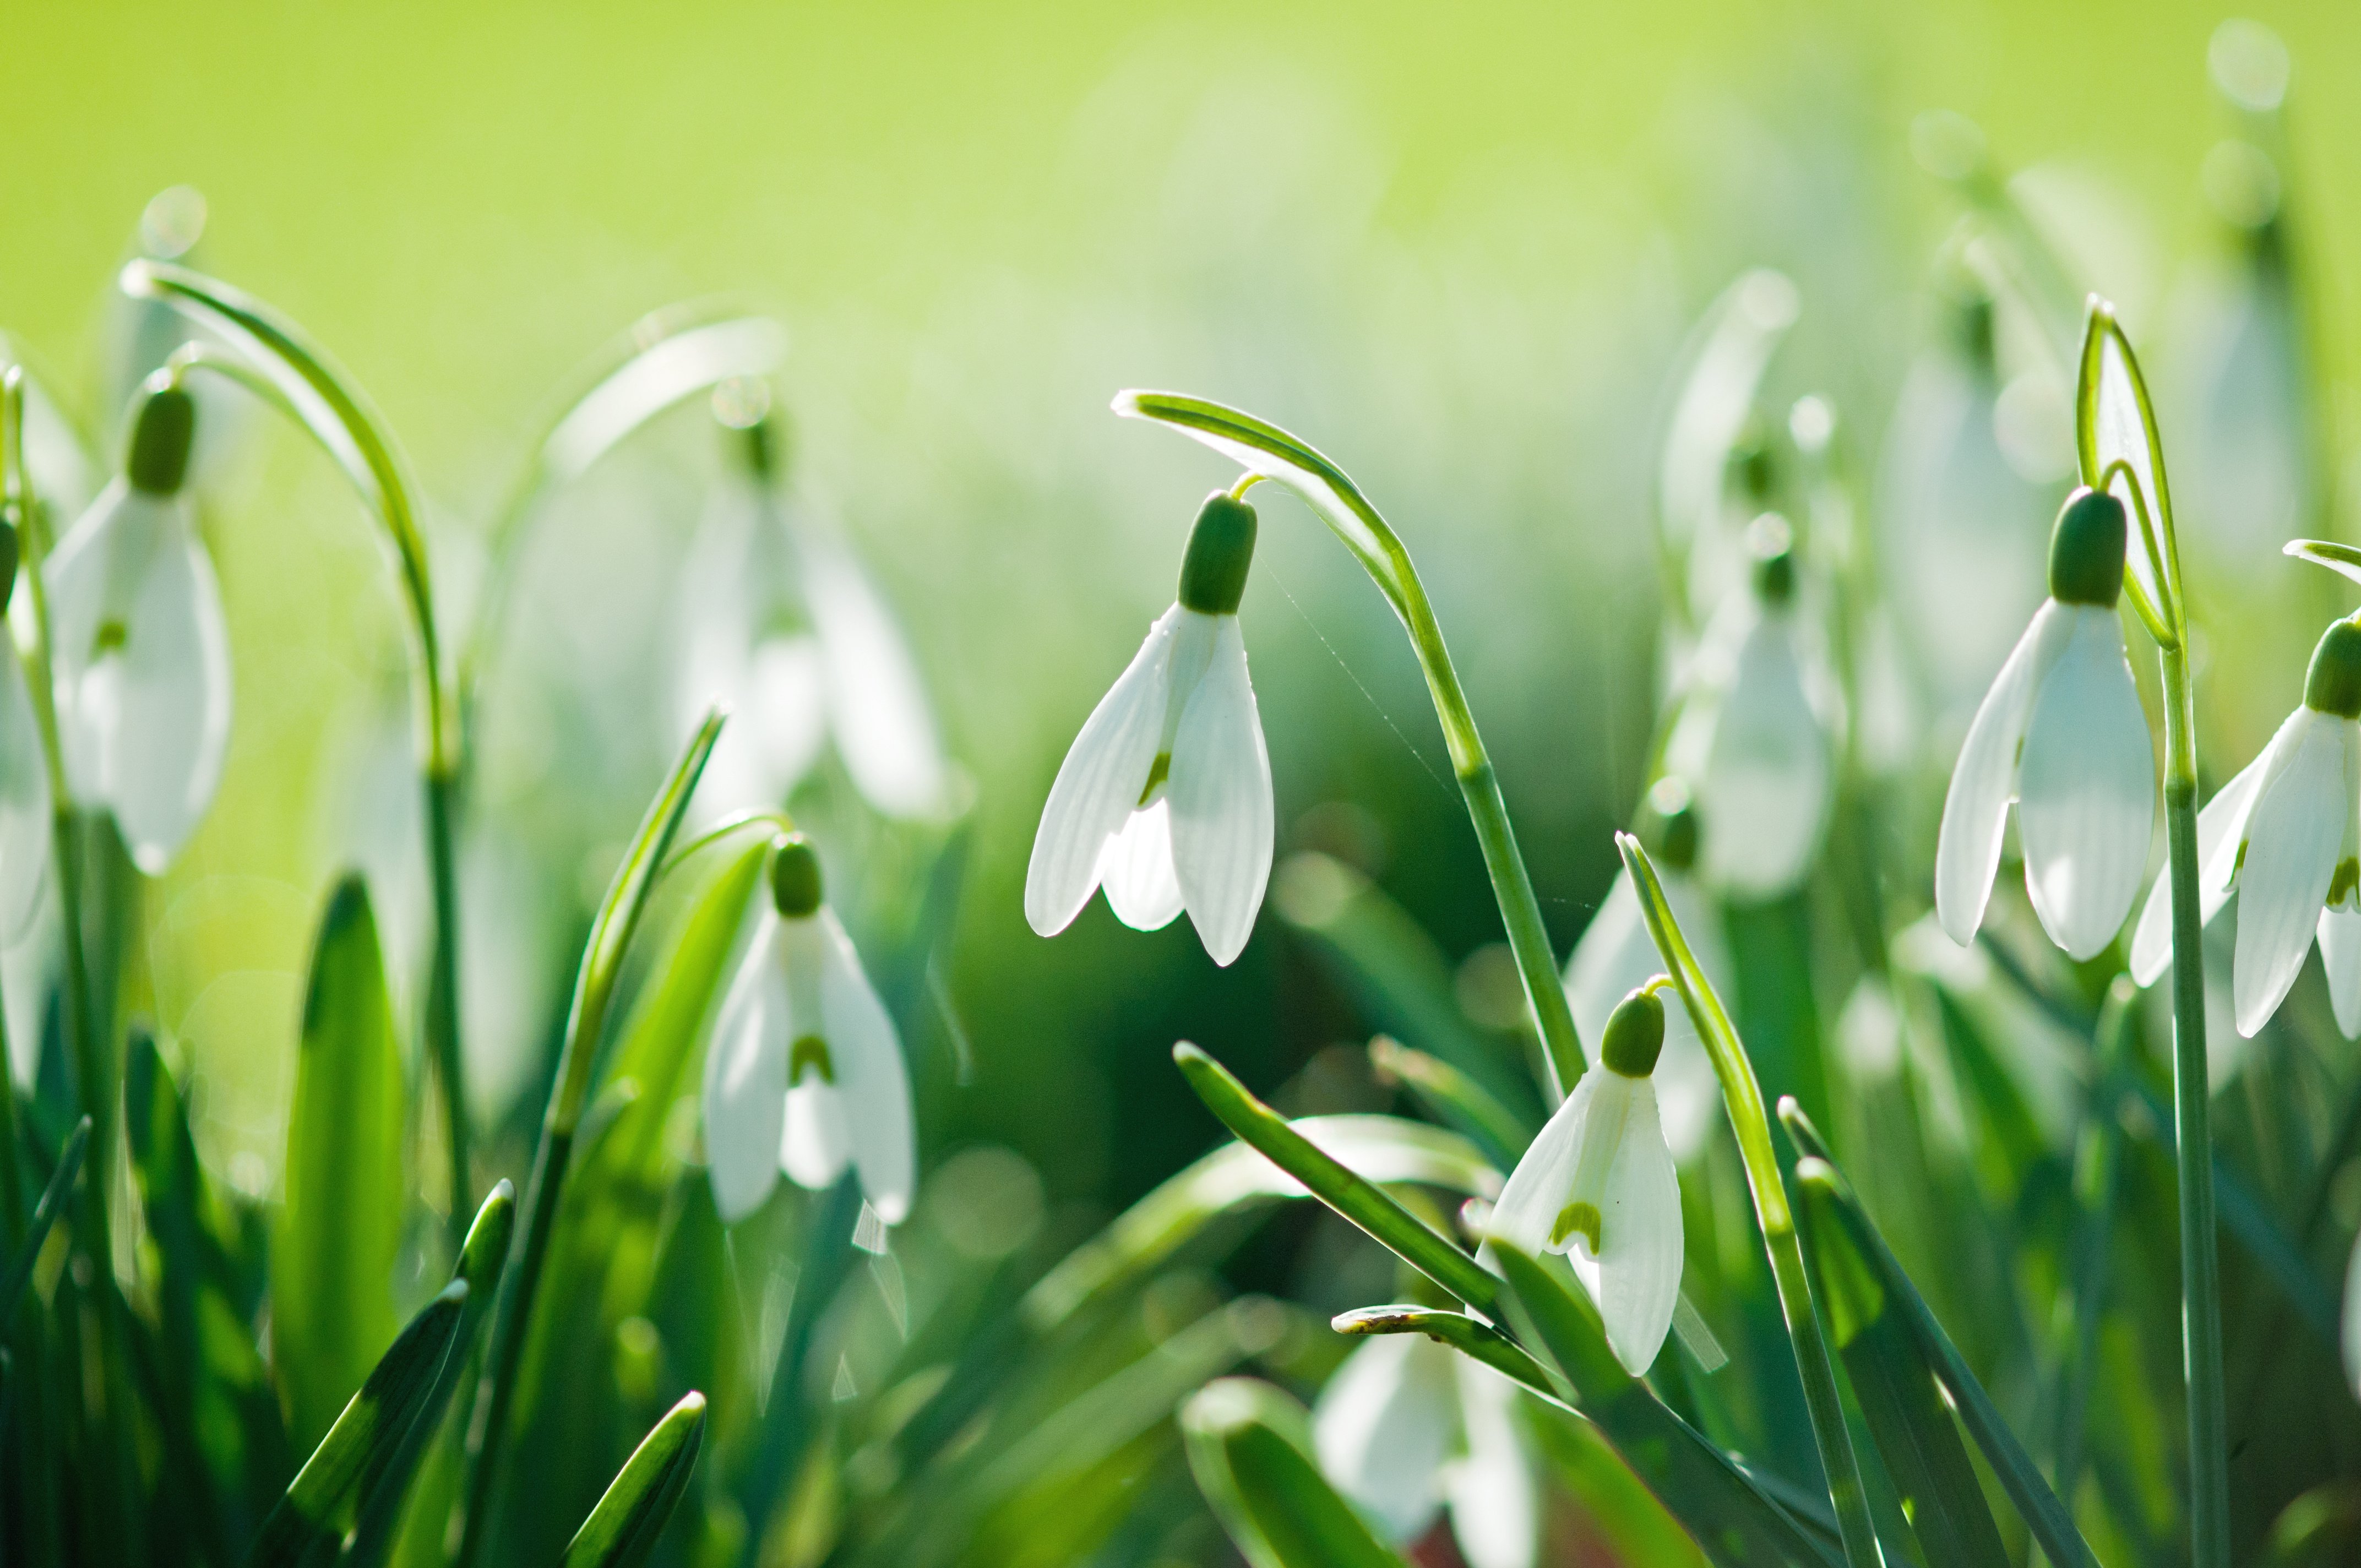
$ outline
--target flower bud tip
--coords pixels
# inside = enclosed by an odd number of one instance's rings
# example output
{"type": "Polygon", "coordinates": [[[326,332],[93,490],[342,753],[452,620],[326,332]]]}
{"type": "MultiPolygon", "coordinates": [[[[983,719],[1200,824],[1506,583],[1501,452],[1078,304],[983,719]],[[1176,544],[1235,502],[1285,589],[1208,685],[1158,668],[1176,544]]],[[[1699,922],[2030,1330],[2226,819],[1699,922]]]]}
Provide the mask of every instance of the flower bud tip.
{"type": "Polygon", "coordinates": [[[1208,496],[1191,529],[1180,573],[1178,598],[1184,609],[1205,614],[1235,614],[1243,596],[1257,532],[1257,517],[1252,507],[1224,491],[1208,496]]]}
{"type": "Polygon", "coordinates": [[[818,856],[808,839],[799,833],[784,837],[774,852],[770,872],[775,909],[785,918],[807,918],[817,912],[823,901],[823,883],[818,856]]]}
{"type": "Polygon", "coordinates": [[[2316,711],[2346,719],[2361,718],[2361,628],[2347,619],[2333,622],[2318,641],[2307,672],[2303,702],[2316,711]]]}
{"type": "Polygon", "coordinates": [[[176,493],[185,478],[193,436],[195,411],[193,400],[186,390],[168,383],[158,385],[152,378],[135,413],[126,467],[126,477],[134,487],[148,493],[167,496],[176,493]]]}
{"type": "Polygon", "coordinates": [[[2123,503],[2111,494],[2080,488],[2064,503],[2054,526],[2048,568],[2049,597],[2062,603],[2113,609],[2122,591],[2127,540],[2127,520],[2123,503]]]}
{"type": "Polygon", "coordinates": [[[1652,984],[1632,991],[1617,1006],[1606,1024],[1601,1043],[1601,1059],[1607,1068],[1627,1078],[1644,1079],[1652,1074],[1663,1046],[1665,1020],[1663,1003],[1652,984]]]}

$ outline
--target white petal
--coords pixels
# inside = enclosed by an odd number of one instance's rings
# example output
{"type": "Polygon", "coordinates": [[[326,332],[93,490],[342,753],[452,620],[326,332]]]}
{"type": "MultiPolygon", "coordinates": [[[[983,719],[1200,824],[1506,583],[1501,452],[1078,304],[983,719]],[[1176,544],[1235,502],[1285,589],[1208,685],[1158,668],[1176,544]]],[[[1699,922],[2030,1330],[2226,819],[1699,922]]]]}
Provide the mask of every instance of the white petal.
{"type": "Polygon", "coordinates": [[[1088,718],[1062,763],[1045,805],[1028,867],[1025,905],[1029,925],[1041,936],[1055,935],[1071,922],[1096,888],[1102,852],[1108,837],[1120,829],[1138,805],[1161,738],[1167,697],[1166,671],[1180,611],[1177,604],[1155,623],[1136,656],[1088,718]]]}
{"type": "Polygon", "coordinates": [[[2346,722],[2306,709],[2302,728],[2290,738],[2283,763],[2260,790],[2250,814],[2237,883],[2239,905],[2233,987],[2238,1032],[2251,1038],[2276,1011],[2302,968],[2345,835],[2345,814],[2351,810],[2345,783],[2346,722]]]}
{"type": "Polygon", "coordinates": [[[1269,766],[1237,617],[1220,615],[1211,662],[1182,711],[1173,744],[1170,791],[1173,861],[1186,906],[1205,947],[1218,965],[1234,961],[1251,934],[1268,879],[1274,845],[1274,803],[1269,766]]]}
{"type": "Polygon", "coordinates": [[[770,637],[728,662],[714,658],[689,679],[705,683],[684,716],[686,724],[698,723],[712,702],[727,704],[732,718],[723,729],[699,785],[699,801],[718,811],[778,806],[789,795],[816,762],[825,741],[826,728],[819,652],[816,641],[806,634],[770,637]]]}
{"type": "Polygon", "coordinates": [[[835,1186],[851,1158],[852,1142],[840,1093],[815,1072],[807,1071],[800,1081],[786,1091],[781,1141],[777,1153],[779,1168],[799,1186],[808,1190],[824,1191],[835,1186]]]}
{"type": "Polygon", "coordinates": [[[1683,1226],[1677,1173],[1663,1134],[1653,1085],[1644,1080],[1632,1084],[1632,1099],[1601,1206],[1603,1251],[1595,1260],[1578,1239],[1567,1257],[1598,1305],[1610,1346],[1634,1376],[1647,1372],[1670,1329],[1683,1266],[1683,1226]]]}
{"type": "Polygon", "coordinates": [[[1159,929],[1180,915],[1184,902],[1174,867],[1169,806],[1161,796],[1146,807],[1132,813],[1120,832],[1107,839],[1097,871],[1111,909],[1127,927],[1145,931],[1159,929]]]}
{"type": "Polygon", "coordinates": [[[1508,1179],[1488,1222],[1489,1233],[1538,1258],[1548,1252],[1554,1226],[1567,1200],[1593,1101],[1607,1073],[1603,1069],[1587,1072],[1531,1143],[1508,1179]]]}
{"type": "Polygon", "coordinates": [[[1454,1535],[1470,1568],[1533,1568],[1540,1537],[1540,1512],[1537,1485],[1517,1426],[1517,1386],[1502,1375],[1471,1357],[1455,1358],[1466,1452],[1445,1471],[1445,1497],[1451,1512],[1454,1535]]]}
{"type": "Polygon", "coordinates": [[[881,811],[892,817],[927,817],[939,810],[946,794],[946,771],[936,727],[915,658],[893,613],[846,547],[825,534],[809,531],[803,540],[810,609],[824,647],[829,717],[840,752],[857,788],[881,811]]]}
{"type": "Polygon", "coordinates": [[[1982,923],[2000,857],[2007,806],[2017,792],[2017,761],[2036,686],[2071,630],[2071,620],[2055,600],[2045,600],[1989,689],[1971,725],[1949,785],[1939,831],[1936,879],[1936,905],[1942,927],[1954,942],[1971,943],[1982,923]]]}
{"type": "Polygon", "coordinates": [[[760,1207],[776,1181],[785,1114],[785,1091],[790,1024],[785,981],[778,961],[777,916],[766,910],[719,1012],[708,1049],[702,1095],[708,1166],[718,1210],[725,1223],[735,1223],[760,1207]]]}
{"type": "Polygon", "coordinates": [[[2153,835],[2156,798],[2153,745],[2124,648],[2120,620],[2112,609],[2071,606],[2072,634],[2037,689],[2026,727],[2019,781],[2019,828],[2030,898],[2050,938],[2077,960],[2092,958],[2114,940],[2138,895],[2153,835]]]}
{"type": "Polygon", "coordinates": [[[1723,698],[1698,785],[1704,872],[1708,880],[1743,898],[1769,898],[1788,892],[1805,877],[1820,845],[1831,800],[1830,742],[1811,699],[1790,619],[1783,614],[1761,614],[1737,650],[1731,685],[1723,698]]]}
{"type": "Polygon", "coordinates": [[[896,1224],[906,1216],[915,1189],[915,1140],[910,1087],[896,1031],[884,1006],[863,972],[851,943],[833,913],[824,908],[817,917],[828,941],[821,971],[820,1002],[825,1033],[836,1070],[836,1088],[865,1198],[884,1224],[896,1224]]]}
{"type": "MultiPolygon", "coordinates": [[[[1567,996],[1587,1058],[1596,1065],[1607,1020],[1625,995],[1664,970],[1627,872],[1619,871],[1607,896],[1576,947],[1567,969],[1567,996]]],[[[1719,1104],[1719,1080],[1685,1007],[1675,1002],[1666,1007],[1664,1043],[1653,1075],[1667,1140],[1678,1160],[1686,1162],[1705,1146],[1719,1104]]],[[[1712,982],[1726,996],[1733,975],[1719,910],[1685,873],[1663,870],[1662,881],[1673,915],[1712,982]]]]}
{"type": "Polygon", "coordinates": [[[52,797],[39,731],[24,671],[4,625],[0,625],[0,941],[14,943],[27,932],[38,911],[46,877],[51,827],[52,797]]]}
{"type": "Polygon", "coordinates": [[[2323,910],[2315,932],[2338,1029],[2349,1040],[2361,1037],[2361,914],[2336,910],[2323,910]]]}
{"type": "Polygon", "coordinates": [[[1344,1496],[1370,1516],[1391,1541],[1400,1543],[1422,1534],[1440,1505],[1438,1475],[1449,1452],[1457,1413],[1453,1365],[1456,1354],[1416,1333],[1374,1337],[1353,1352],[1331,1376],[1315,1404],[1312,1418],[1313,1447],[1323,1473],[1344,1496]]]}
{"type": "MultiPolygon", "coordinates": [[[[2210,924],[2227,899],[2248,812],[2278,741],[2276,736],[2271,745],[2224,785],[2199,813],[2197,828],[2202,921],[2210,924]]],[[[2171,961],[2170,868],[2169,864],[2158,872],[2136,928],[2132,949],[2131,971],[2138,985],[2148,986],[2160,977],[2171,961]]]]}

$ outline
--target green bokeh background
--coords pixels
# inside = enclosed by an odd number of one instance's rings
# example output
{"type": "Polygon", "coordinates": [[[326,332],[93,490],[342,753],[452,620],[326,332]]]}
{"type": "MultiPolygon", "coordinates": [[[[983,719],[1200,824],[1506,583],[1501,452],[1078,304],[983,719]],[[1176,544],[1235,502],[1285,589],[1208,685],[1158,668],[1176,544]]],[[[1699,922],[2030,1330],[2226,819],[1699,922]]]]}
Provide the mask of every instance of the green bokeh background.
{"type": "MultiPolygon", "coordinates": [[[[1307,435],[1356,473],[1421,559],[1498,762],[1561,952],[1605,886],[1650,724],[1650,493],[1664,379],[1689,323],[1747,265],[1778,265],[1798,280],[1806,315],[1773,384],[1833,396],[1867,461],[1905,363],[1931,330],[1924,288],[1955,201],[1911,161],[1907,129],[1929,107],[1969,114],[2009,165],[2056,159],[2099,199],[2107,242],[2088,259],[2139,334],[2185,263],[2220,248],[2195,170],[2226,125],[2203,74],[2212,6],[1988,5],[643,6],[18,5],[1,57],[11,153],[0,164],[0,323],[91,407],[108,283],[148,196],[187,181],[211,203],[202,265],[286,309],[331,347],[384,409],[440,507],[450,582],[555,387],[589,348],[650,308],[722,291],[777,313],[794,337],[781,383],[802,484],[836,510],[910,624],[950,742],[975,783],[976,861],[950,975],[975,1072],[926,1096],[929,1152],[981,1138],[1020,1146],[1062,1199],[1112,1201],[1137,1191],[1210,1141],[1165,1052],[1189,1035],[1270,1087],[1352,1023],[1314,967],[1271,919],[1235,969],[1216,971],[1182,925],[1141,938],[1094,907],[1056,943],[1026,929],[1018,897],[1034,819],[1065,743],[1163,604],[1195,499],[1228,476],[1209,455],[1105,411],[1118,387],[1178,386],[1244,404],[1307,435]]],[[[401,627],[375,543],[327,466],[286,432],[262,428],[233,497],[208,520],[231,609],[239,716],[220,805],[147,911],[157,1018],[206,1084],[208,1151],[269,1180],[311,927],[355,828],[344,756],[397,687],[401,627]]],[[[1498,940],[1498,925],[1415,669],[1379,598],[1301,509],[1273,497],[1244,615],[1277,776],[1283,849],[1322,802],[1357,802],[1383,835],[1382,878],[1458,957],[1498,940]]],[[[603,469],[545,527],[527,565],[544,598],[644,640],[699,502],[676,474],[706,455],[694,416],[651,436],[671,470],[603,469]]],[[[2308,255],[2361,256],[2361,27],[2330,4],[2262,8],[2295,56],[2293,209],[2308,255]]],[[[644,714],[590,755],[543,755],[509,804],[563,816],[594,894],[673,737],[644,714]]],[[[2313,271],[2332,372],[2352,368],[2361,318],[2340,270],[2313,271]]],[[[564,916],[522,945],[555,986],[571,965],[564,916]]],[[[494,685],[537,665],[529,646],[494,669],[494,685]]],[[[477,1048],[529,1054],[523,1027],[477,1048]]]]}

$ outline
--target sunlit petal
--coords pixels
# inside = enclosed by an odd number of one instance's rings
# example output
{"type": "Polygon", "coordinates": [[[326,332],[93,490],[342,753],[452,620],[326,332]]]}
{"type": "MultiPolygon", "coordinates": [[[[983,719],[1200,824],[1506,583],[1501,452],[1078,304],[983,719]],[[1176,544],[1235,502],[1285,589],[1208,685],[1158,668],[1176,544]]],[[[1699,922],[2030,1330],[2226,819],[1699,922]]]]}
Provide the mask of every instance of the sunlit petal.
{"type": "Polygon", "coordinates": [[[1533,1568],[1540,1539],[1540,1510],[1537,1483],[1518,1431],[1517,1387],[1508,1377],[1469,1356],[1455,1357],[1461,1400],[1465,1453],[1444,1471],[1444,1491],[1455,1538],[1470,1568],[1533,1568]]]}
{"type": "Polygon", "coordinates": [[[843,544],[822,532],[808,530],[803,540],[810,609],[824,649],[829,716],[840,756],[856,786],[882,813],[902,817],[926,817],[939,811],[945,795],[945,768],[939,740],[915,657],[893,611],[843,544]]]}
{"type": "Polygon", "coordinates": [[[824,910],[815,918],[828,942],[820,973],[820,1008],[836,1072],[836,1089],[865,1198],[884,1224],[896,1224],[907,1215],[916,1183],[911,1091],[898,1036],[888,1013],[862,969],[848,938],[832,912],[824,910]]]}
{"type": "Polygon", "coordinates": [[[1664,1136],[1652,1083],[1642,1080],[1631,1083],[1631,1100],[1601,1205],[1603,1249],[1595,1259],[1579,1239],[1567,1255],[1576,1273],[1597,1300],[1610,1346],[1634,1376],[1643,1374],[1653,1363],[1669,1330],[1677,1298],[1683,1263],[1683,1234],[1677,1172],[1664,1136]]]}
{"type": "Polygon", "coordinates": [[[785,1120],[785,1093],[790,1024],[785,981],[777,959],[776,917],[766,911],[723,1003],[708,1047],[702,1097],[707,1159],[718,1210],[725,1223],[735,1223],[760,1207],[776,1181],[785,1120]]]}
{"type": "Polygon", "coordinates": [[[782,1137],[778,1154],[779,1168],[797,1185],[810,1190],[826,1190],[837,1183],[853,1155],[854,1140],[848,1125],[843,1097],[835,1087],[814,1074],[807,1074],[785,1095],[782,1137]]]}
{"type": "MultiPolygon", "coordinates": [[[[1587,1058],[1596,1066],[1606,1024],[1618,1002],[1665,968],[1648,931],[1628,872],[1619,871],[1608,894],[1577,943],[1568,965],[1566,985],[1569,1002],[1587,1058]]],[[[1667,1141],[1678,1160],[1686,1162],[1705,1146],[1719,1105],[1719,1081],[1685,1007],[1666,1008],[1664,1040],[1653,1076],[1667,1141]]],[[[1733,976],[1719,910],[1686,874],[1659,869],[1670,909],[1708,978],[1723,994],[1729,994],[1733,976]]]]}
{"type": "Polygon", "coordinates": [[[1453,1365],[1457,1353],[1416,1334],[1375,1336],[1354,1351],[1329,1378],[1312,1412],[1313,1446],[1323,1472],[1337,1489],[1375,1520],[1391,1541],[1403,1542],[1422,1533],[1439,1508],[1439,1473],[1452,1447],[1457,1416],[1453,1365]]]}
{"type": "Polygon", "coordinates": [[[1046,802],[1028,868],[1025,901],[1028,922],[1038,935],[1055,935],[1072,921],[1097,886],[1102,853],[1108,837],[1121,828],[1140,801],[1160,739],[1167,699],[1166,668],[1181,609],[1176,605],[1156,622],[1137,654],[1086,721],[1063,762],[1046,802]]]}
{"type": "Polygon", "coordinates": [[[1761,613],[1736,649],[1731,685],[1722,698],[1697,789],[1703,829],[1703,872],[1708,880],[1743,898],[1772,897],[1792,889],[1807,872],[1826,829],[1831,786],[1831,743],[1809,693],[1805,665],[1787,614],[1761,613]]]}
{"type": "Polygon", "coordinates": [[[1181,714],[1173,745],[1170,795],[1173,862],[1186,906],[1210,955],[1222,966],[1234,961],[1251,934],[1272,867],[1275,807],[1269,765],[1237,619],[1221,615],[1211,662],[1181,714]]]}
{"type": "Polygon", "coordinates": [[[2000,858],[2006,811],[2017,790],[2017,761],[2036,687],[2072,629],[2070,615],[2055,601],[2045,601],[1998,674],[1973,718],[1954,769],[1942,813],[1936,872],[1936,903],[1940,924],[1953,941],[1965,945],[1981,926],[2000,858]]]}
{"type": "Polygon", "coordinates": [[[1554,1225],[1566,1201],[1599,1082],[1609,1075],[1604,1069],[1586,1073],[1532,1141],[1509,1178],[1488,1222],[1490,1234],[1539,1258],[1550,1249],[1554,1225]]]}
{"type": "Polygon", "coordinates": [[[2348,1040],[2361,1037],[2361,915],[2347,911],[2323,910],[2315,932],[2338,1028],[2348,1040]]]}
{"type": "MultiPolygon", "coordinates": [[[[2248,812],[2278,741],[2277,736],[2268,747],[2222,787],[2199,813],[2197,828],[2202,921],[2211,923],[2227,899],[2248,812]]],[[[2171,963],[2171,908],[2169,865],[2158,872],[2141,913],[2132,945],[2131,970],[2135,979],[2141,986],[2152,985],[2171,963]]]]}
{"type": "Polygon", "coordinates": [[[2283,763],[2260,791],[2248,818],[2244,860],[2238,876],[2239,905],[2233,987],[2238,1032],[2251,1038],[2276,1011],[2297,976],[2312,943],[2345,833],[2345,721],[2306,709],[2301,710],[2302,728],[2290,738],[2283,763]]]}
{"type": "Polygon", "coordinates": [[[1181,911],[1184,897],[1175,872],[1169,805],[1161,796],[1147,807],[1132,813],[1121,830],[1106,841],[1098,873],[1111,909],[1126,925],[1140,930],[1157,930],[1171,922],[1181,911]]]}
{"type": "Polygon", "coordinates": [[[2125,652],[2120,622],[2113,609],[2071,607],[2072,634],[2039,685],[2026,721],[2019,779],[2019,826],[2031,901],[2049,937],[2077,961],[2092,957],[2114,939],[2140,891],[2153,834],[2156,797],[2153,745],[2125,652]]]}

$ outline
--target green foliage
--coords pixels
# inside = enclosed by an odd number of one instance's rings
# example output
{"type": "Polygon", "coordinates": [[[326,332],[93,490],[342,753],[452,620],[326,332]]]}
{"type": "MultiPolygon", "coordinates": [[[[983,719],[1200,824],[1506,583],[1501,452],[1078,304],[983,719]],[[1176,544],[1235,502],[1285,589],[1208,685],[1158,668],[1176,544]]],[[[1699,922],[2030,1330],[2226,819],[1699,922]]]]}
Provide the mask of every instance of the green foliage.
{"type": "Polygon", "coordinates": [[[561,1568],[638,1568],[646,1562],[687,1484],[704,1437],[707,1401],[695,1392],[686,1395],[646,1436],[565,1551],[561,1568]]]}
{"type": "Polygon", "coordinates": [[[1243,1379],[1222,1379],[1207,1385],[1185,1404],[1180,1418],[1192,1471],[1231,1536],[1256,1568],[1400,1568],[1400,1560],[1382,1545],[1353,1509],[1326,1484],[1311,1456],[1301,1408],[1267,1384],[1243,1379]]]}

